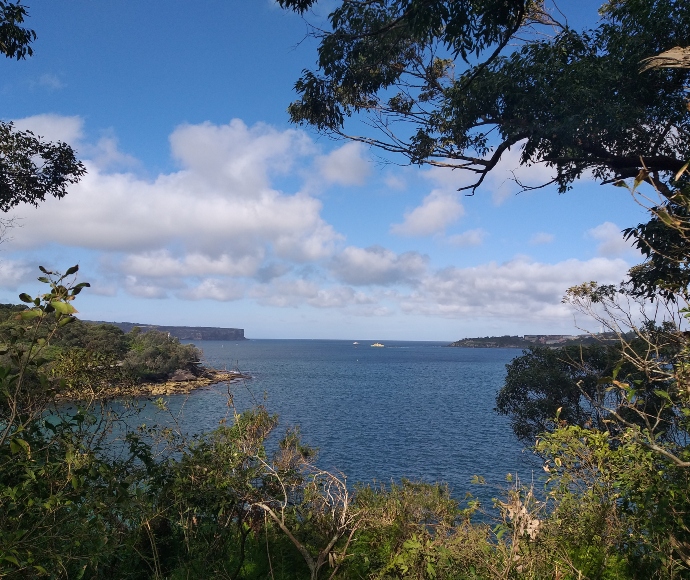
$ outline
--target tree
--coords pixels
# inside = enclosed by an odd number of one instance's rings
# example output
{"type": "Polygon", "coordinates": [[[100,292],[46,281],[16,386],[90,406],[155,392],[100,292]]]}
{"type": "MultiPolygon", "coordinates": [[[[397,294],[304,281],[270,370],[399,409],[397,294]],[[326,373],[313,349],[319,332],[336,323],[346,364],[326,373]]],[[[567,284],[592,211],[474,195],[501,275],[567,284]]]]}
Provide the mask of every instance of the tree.
{"type": "Polygon", "coordinates": [[[133,376],[141,380],[157,380],[169,378],[178,369],[187,370],[195,374],[199,374],[199,368],[201,353],[194,345],[180,343],[179,339],[164,332],[151,330],[147,332],[134,333],[130,334],[130,349],[124,357],[122,364],[123,368],[133,376]]]}
{"type": "MultiPolygon", "coordinates": [[[[295,86],[300,98],[289,106],[291,121],[350,138],[405,156],[412,163],[467,169],[477,175],[474,183],[461,189],[475,190],[510,147],[522,147],[521,164],[543,163],[555,169],[555,182],[562,193],[585,172],[590,171],[603,183],[637,175],[644,164],[659,183],[666,183],[690,157],[690,117],[685,100],[690,71],[683,68],[654,69],[640,76],[641,61],[678,45],[690,45],[690,5],[682,0],[611,0],[602,5],[600,26],[580,32],[557,20],[537,1],[458,2],[451,0],[342,0],[330,15],[331,31],[313,31],[320,41],[317,71],[305,71],[295,86]],[[374,135],[348,135],[345,118],[362,112],[376,131],[374,135]]],[[[318,0],[280,0],[282,6],[303,13],[318,0]]]]}
{"type": "MultiPolygon", "coordinates": [[[[668,375],[650,376],[637,362],[644,358],[653,359],[659,367],[673,364],[680,352],[675,325],[656,326],[651,320],[634,334],[616,327],[615,342],[582,346],[570,346],[556,349],[534,346],[506,365],[507,373],[504,385],[496,395],[496,411],[510,418],[512,428],[517,438],[530,446],[540,434],[553,431],[562,425],[574,425],[584,429],[607,431],[616,436],[628,425],[646,427],[646,421],[638,412],[633,410],[625,393],[614,386],[619,378],[635,385],[636,409],[644,411],[645,416],[657,418],[659,426],[657,436],[664,441],[671,440],[678,435],[676,411],[667,406],[667,399],[658,394],[662,388],[669,391],[673,386],[668,375]]],[[[612,287],[604,287],[603,291],[616,292],[612,287]]]]}
{"type": "MultiPolygon", "coordinates": [[[[68,186],[77,182],[86,172],[84,165],[77,159],[74,150],[64,142],[51,143],[44,141],[32,132],[16,130],[11,122],[0,121],[0,212],[5,213],[21,203],[37,204],[49,196],[60,198],[66,196],[68,186]]],[[[36,38],[36,33],[32,30],[21,26],[28,15],[27,9],[19,2],[15,3],[0,0],[0,54],[21,60],[33,55],[31,44],[36,38]]]]}
{"type": "Polygon", "coordinates": [[[527,444],[532,444],[540,433],[551,431],[557,427],[556,416],[570,424],[600,427],[604,426],[595,406],[588,404],[586,397],[601,399],[605,396],[605,390],[598,382],[609,375],[619,358],[615,348],[596,344],[582,347],[573,346],[554,349],[547,347],[534,346],[506,365],[507,373],[504,385],[496,396],[496,411],[510,418],[512,428],[517,438],[527,444]]]}
{"type": "Polygon", "coordinates": [[[36,38],[36,32],[21,26],[28,15],[26,8],[20,2],[16,3],[0,0],[0,54],[4,54],[8,58],[15,58],[19,60],[32,55],[33,51],[30,45],[36,38]]]}

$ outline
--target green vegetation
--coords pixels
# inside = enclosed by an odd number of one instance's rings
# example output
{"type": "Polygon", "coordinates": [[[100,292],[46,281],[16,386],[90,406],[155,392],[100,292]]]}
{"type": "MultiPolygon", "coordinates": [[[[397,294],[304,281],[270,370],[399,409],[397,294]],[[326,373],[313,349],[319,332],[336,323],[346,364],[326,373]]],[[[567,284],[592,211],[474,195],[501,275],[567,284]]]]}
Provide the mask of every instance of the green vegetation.
{"type": "MultiPolygon", "coordinates": [[[[17,131],[11,122],[0,121],[0,212],[6,212],[21,203],[28,203],[36,205],[48,196],[59,198],[65,197],[67,185],[78,182],[86,171],[84,165],[76,159],[75,153],[71,147],[62,142],[54,143],[44,142],[30,131],[17,131]]],[[[27,16],[27,9],[18,2],[11,2],[0,0],[0,55],[21,60],[33,54],[31,43],[37,38],[34,31],[23,26],[24,20],[27,16]]]]}
{"type": "MultiPolygon", "coordinates": [[[[32,321],[23,319],[30,311],[26,305],[1,304],[0,309],[0,335],[4,341],[17,336],[17,344],[28,350],[31,341],[44,340],[41,356],[53,376],[67,380],[72,388],[78,383],[77,376],[81,373],[86,373],[95,366],[107,366],[113,369],[109,379],[118,386],[167,380],[180,370],[199,376],[202,372],[200,365],[201,352],[192,344],[181,344],[179,340],[163,332],[153,330],[141,332],[135,327],[131,332],[126,334],[114,325],[86,323],[71,317],[71,323],[53,331],[44,326],[37,327],[32,335],[27,333],[32,321]]],[[[109,386],[104,384],[101,396],[107,396],[109,386]]],[[[7,354],[0,357],[0,362],[9,362],[7,354]]],[[[79,389],[75,389],[70,396],[79,395],[79,389]]]]}
{"type": "MultiPolygon", "coordinates": [[[[688,40],[690,4],[668,0],[613,0],[604,6],[602,24],[594,31],[579,34],[564,26],[549,40],[529,40],[507,58],[498,51],[546,16],[536,4],[513,1],[463,3],[438,0],[342,1],[337,6],[319,52],[323,78],[307,72],[297,85],[303,99],[290,108],[294,120],[338,132],[345,115],[374,108],[383,118],[411,119],[420,125],[409,141],[382,146],[407,154],[414,162],[463,161],[484,176],[506,147],[527,139],[523,162],[544,161],[556,166],[561,189],[587,169],[603,179],[633,176],[632,196],[645,186],[660,197],[649,209],[652,221],[629,232],[639,244],[645,244],[647,260],[621,287],[585,283],[569,290],[565,299],[617,338],[613,344],[530,349],[509,365],[507,383],[497,398],[498,411],[509,415],[518,437],[533,444],[548,478],[543,492],[516,482],[489,507],[468,496],[461,504],[444,486],[404,481],[386,486],[347,487],[344,477],[317,468],[315,451],[302,443],[298,430],[288,430],[276,445],[267,445],[278,421],[262,407],[232,415],[214,431],[189,438],[167,427],[148,425],[133,429],[136,406],[110,403],[106,389],[127,374],[139,379],[164,377],[179,365],[196,368],[196,352],[159,333],[125,335],[109,327],[78,323],[73,301],[88,284],[76,283],[77,266],[62,274],[42,270],[48,290],[40,296],[19,295],[26,307],[0,306],[0,577],[103,578],[365,579],[690,579],[690,337],[683,329],[689,315],[686,273],[690,240],[690,186],[687,103],[683,92],[687,68],[653,69],[644,83],[639,76],[640,61],[688,40]],[[488,50],[490,56],[455,79],[450,61],[434,57],[436,43],[458,60],[488,50]],[[60,394],[89,392],[76,407],[58,404],[60,394]],[[487,139],[489,127],[496,129],[501,142],[493,148],[487,139]],[[403,74],[416,80],[404,85],[403,74]]],[[[22,143],[1,132],[0,162],[0,209],[5,210],[28,193],[30,202],[52,192],[30,166],[19,181],[2,180],[14,147],[23,156],[22,143]]],[[[23,8],[0,0],[0,50],[9,57],[29,56],[33,33],[22,28],[23,8]]],[[[315,0],[280,0],[282,5],[303,11],[315,0]]]]}
{"type": "MultiPolygon", "coordinates": [[[[688,68],[653,68],[640,77],[641,61],[678,46],[689,46],[690,13],[682,0],[612,0],[602,4],[599,23],[593,30],[577,31],[567,24],[567,15],[533,0],[493,0],[459,3],[453,0],[341,0],[330,15],[331,30],[313,30],[320,43],[316,71],[305,71],[295,86],[300,97],[288,109],[293,122],[309,125],[327,133],[347,137],[346,122],[349,116],[363,114],[374,132],[352,138],[407,158],[411,163],[463,168],[476,174],[476,181],[465,189],[475,190],[509,147],[523,146],[521,164],[545,163],[555,169],[555,181],[562,192],[588,170],[603,182],[636,176],[644,166],[665,184],[690,157],[689,121],[684,99],[690,76],[688,68]]],[[[319,0],[279,0],[280,5],[304,13],[319,0]]]]}

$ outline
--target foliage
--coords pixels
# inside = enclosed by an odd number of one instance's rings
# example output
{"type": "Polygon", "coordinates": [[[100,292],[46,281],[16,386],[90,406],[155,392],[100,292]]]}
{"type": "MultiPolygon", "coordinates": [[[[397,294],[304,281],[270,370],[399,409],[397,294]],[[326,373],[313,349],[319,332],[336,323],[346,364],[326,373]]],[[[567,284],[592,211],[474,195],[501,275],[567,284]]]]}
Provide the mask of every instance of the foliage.
{"type": "MultiPolygon", "coordinates": [[[[690,6],[682,0],[611,0],[602,6],[600,24],[595,29],[578,32],[558,20],[539,2],[471,2],[396,0],[375,1],[341,0],[330,15],[331,32],[314,31],[320,42],[317,72],[305,71],[295,86],[300,98],[288,107],[293,122],[355,139],[407,157],[413,163],[464,168],[478,175],[475,183],[463,189],[475,189],[510,147],[523,146],[520,163],[526,165],[542,162],[556,169],[555,181],[563,192],[587,170],[603,181],[635,176],[643,166],[665,182],[690,158],[690,118],[685,101],[685,87],[690,83],[690,70],[681,68],[650,70],[640,79],[640,62],[672,47],[690,45],[690,6]],[[345,118],[363,112],[377,133],[360,136],[345,135],[345,118]]],[[[282,0],[282,6],[302,12],[316,2],[282,0]]]]}
{"type": "Polygon", "coordinates": [[[152,330],[144,333],[134,332],[129,335],[129,349],[122,362],[123,369],[138,379],[143,380],[158,380],[168,378],[178,369],[183,369],[198,374],[199,370],[198,366],[201,355],[200,351],[192,345],[184,345],[180,343],[178,338],[159,331],[152,330]]]}
{"type": "Polygon", "coordinates": [[[36,38],[36,34],[33,30],[25,28],[22,25],[27,14],[26,8],[19,2],[15,3],[4,0],[0,0],[0,54],[4,54],[8,58],[15,58],[19,61],[27,56],[32,56],[33,51],[30,45],[36,38]]]}
{"type": "Polygon", "coordinates": [[[612,567],[615,571],[622,564],[620,557],[626,558],[629,570],[644,578],[687,577],[688,571],[687,549],[690,529],[687,522],[690,482],[688,470],[668,465],[659,455],[641,445],[631,432],[624,432],[613,446],[608,433],[571,426],[540,436],[536,449],[546,458],[545,467],[549,473],[550,497],[555,507],[550,523],[557,522],[571,547],[599,544],[602,548],[597,555],[574,551],[581,565],[583,556],[587,556],[589,573],[598,578],[612,567]]]}
{"type": "MultiPolygon", "coordinates": [[[[72,393],[78,393],[77,384],[84,385],[84,395],[93,394],[94,385],[88,386],[89,369],[100,369],[99,375],[100,387],[96,390],[107,389],[108,384],[122,387],[133,381],[149,380],[153,381],[169,379],[178,369],[187,370],[198,376],[201,353],[194,345],[181,345],[178,339],[157,331],[142,333],[137,329],[127,335],[114,325],[89,323],[72,318],[73,322],[52,332],[44,326],[35,329],[31,337],[46,340],[50,333],[50,343],[43,347],[42,356],[49,365],[51,376],[68,380],[72,393]],[[74,379],[80,373],[84,375],[78,380],[74,379]]],[[[21,334],[26,337],[27,322],[17,317],[28,308],[21,305],[0,304],[0,332],[21,334]]]]}
{"type": "Polygon", "coordinates": [[[603,428],[604,424],[596,406],[589,405],[588,399],[603,400],[607,391],[599,380],[610,375],[619,358],[617,349],[611,346],[592,345],[581,347],[566,347],[554,349],[546,347],[534,346],[506,365],[507,373],[504,385],[496,396],[496,412],[510,417],[511,426],[517,438],[530,445],[540,433],[553,430],[559,424],[554,420],[560,408],[560,420],[576,425],[603,428]]]}
{"type": "MultiPolygon", "coordinates": [[[[641,83],[635,76],[640,59],[687,38],[688,5],[672,0],[610,1],[596,30],[577,33],[563,25],[552,39],[530,36],[530,26],[557,25],[537,4],[508,1],[462,3],[445,0],[342,0],[330,17],[334,31],[323,35],[320,56],[321,78],[307,72],[298,86],[303,98],[290,109],[294,119],[340,133],[346,115],[370,110],[389,141],[373,143],[408,155],[413,162],[460,163],[484,176],[507,147],[525,142],[523,162],[544,161],[556,166],[561,189],[589,168],[602,180],[636,173],[633,191],[646,180],[666,199],[652,206],[653,227],[639,226],[631,236],[649,247],[646,279],[616,288],[589,283],[572,288],[565,299],[606,327],[617,343],[550,350],[534,347],[508,366],[508,382],[496,401],[500,411],[512,414],[518,435],[525,440],[541,432],[535,446],[548,477],[544,494],[518,483],[502,494],[488,514],[472,497],[462,506],[445,485],[406,481],[385,486],[348,486],[345,476],[319,469],[315,451],[303,444],[296,428],[276,442],[277,418],[260,407],[237,413],[229,396],[229,415],[216,430],[191,437],[152,423],[133,428],[136,406],[108,401],[108,388],[125,377],[162,378],[179,368],[197,369],[199,352],[160,332],[124,334],[111,328],[75,322],[73,300],[87,284],[76,282],[77,266],[62,274],[42,270],[50,291],[37,297],[19,295],[26,307],[0,306],[0,576],[74,578],[257,578],[573,579],[690,578],[690,388],[690,337],[682,329],[687,316],[686,250],[690,196],[680,158],[687,153],[687,112],[680,106],[687,69],[661,70],[648,63],[655,82],[641,83]],[[392,131],[396,121],[414,121],[418,130],[401,138],[392,131]],[[78,391],[79,407],[60,404],[60,396],[78,391]],[[502,50],[520,34],[528,37],[507,57],[502,50]],[[650,313],[643,297],[659,297],[650,313]],[[493,145],[488,131],[498,132],[501,144],[493,145]],[[456,78],[453,67],[463,63],[468,68],[456,78]]],[[[42,144],[3,125],[9,152],[0,151],[0,171],[19,154],[18,171],[7,183],[6,209],[23,201],[34,203],[54,192],[21,161],[21,146],[34,162],[42,144]]],[[[33,33],[20,28],[26,10],[0,0],[4,20],[0,20],[0,41],[9,38],[3,23],[14,22],[15,48],[1,48],[8,57],[29,55],[33,33]]],[[[316,0],[281,0],[281,5],[304,13],[316,0]]],[[[57,192],[79,175],[57,172],[57,192]]]]}
{"type": "MultiPolygon", "coordinates": [[[[62,142],[52,143],[44,141],[32,132],[16,130],[11,122],[0,121],[0,212],[7,212],[21,203],[37,205],[49,196],[60,198],[67,194],[67,187],[71,184],[77,183],[86,171],[84,166],[76,157],[74,150],[68,145],[62,142]]],[[[0,54],[20,60],[33,54],[31,44],[36,38],[36,32],[21,25],[28,14],[26,8],[19,2],[9,2],[0,0],[0,54]]],[[[1,225],[7,226],[9,222],[0,222],[1,225]]]]}
{"type": "Polygon", "coordinates": [[[6,212],[21,203],[37,205],[49,196],[60,198],[66,196],[68,186],[79,181],[86,171],[82,163],[76,159],[75,151],[64,142],[52,143],[43,141],[31,131],[17,131],[12,123],[0,122],[0,212],[6,212]]]}
{"type": "Polygon", "coordinates": [[[674,340],[661,341],[676,329],[672,326],[660,328],[651,323],[639,330],[639,336],[624,335],[625,347],[618,344],[595,344],[579,347],[572,346],[553,349],[546,347],[533,347],[506,365],[507,373],[504,385],[496,395],[496,412],[510,417],[512,428],[517,438],[527,444],[531,444],[541,432],[550,432],[564,424],[618,433],[623,425],[615,416],[619,415],[632,425],[644,426],[645,422],[638,414],[630,411],[627,396],[615,387],[616,380],[625,376],[628,383],[634,384],[637,406],[649,414],[657,415],[666,425],[665,433],[659,433],[660,438],[673,438],[678,432],[673,426],[674,412],[666,406],[666,399],[658,392],[671,387],[669,380],[663,381],[660,376],[651,377],[629,362],[620,360],[626,355],[643,356],[653,340],[656,346],[657,363],[661,366],[670,362],[678,355],[678,343],[674,340]]]}

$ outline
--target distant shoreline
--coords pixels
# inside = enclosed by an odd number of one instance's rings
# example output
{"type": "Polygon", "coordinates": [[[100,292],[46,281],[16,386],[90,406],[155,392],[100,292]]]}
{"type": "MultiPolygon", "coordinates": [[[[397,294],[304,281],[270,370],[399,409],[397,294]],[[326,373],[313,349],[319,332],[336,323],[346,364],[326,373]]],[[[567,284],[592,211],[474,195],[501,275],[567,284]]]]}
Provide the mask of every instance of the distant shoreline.
{"type": "Polygon", "coordinates": [[[498,336],[470,338],[462,339],[449,344],[448,347],[473,348],[508,348],[525,349],[537,346],[556,348],[571,346],[582,346],[596,344],[618,342],[619,337],[612,333],[602,333],[594,335],[589,334],[575,335],[552,335],[498,336]]]}
{"type": "Polygon", "coordinates": [[[153,330],[164,332],[181,340],[207,340],[240,341],[247,340],[244,334],[244,329],[236,328],[189,326],[183,326],[161,325],[125,322],[92,321],[86,320],[82,321],[91,324],[105,324],[115,326],[121,329],[123,332],[128,333],[137,328],[142,332],[153,330]]]}

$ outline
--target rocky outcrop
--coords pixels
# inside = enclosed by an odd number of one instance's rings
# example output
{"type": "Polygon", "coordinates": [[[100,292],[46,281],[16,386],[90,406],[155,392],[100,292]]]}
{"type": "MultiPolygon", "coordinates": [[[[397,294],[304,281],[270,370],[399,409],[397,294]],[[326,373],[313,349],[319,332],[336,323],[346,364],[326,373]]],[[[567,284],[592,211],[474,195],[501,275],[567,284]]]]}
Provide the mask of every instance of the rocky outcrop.
{"type": "Polygon", "coordinates": [[[219,371],[211,369],[204,369],[205,372],[200,376],[196,377],[190,373],[191,378],[187,379],[181,379],[182,373],[187,373],[187,371],[177,371],[169,381],[158,383],[147,383],[134,387],[134,392],[133,396],[142,397],[155,396],[153,397],[183,394],[187,394],[196,389],[224,382],[230,382],[242,379],[248,379],[252,377],[236,371],[219,371]]]}
{"type": "Polygon", "coordinates": [[[221,371],[207,368],[203,368],[203,372],[198,376],[184,370],[178,370],[169,380],[161,382],[136,384],[132,383],[107,386],[96,390],[90,389],[80,391],[68,390],[55,393],[56,399],[63,401],[90,401],[125,398],[152,397],[187,394],[196,389],[206,387],[220,383],[226,383],[244,379],[250,379],[250,376],[237,371],[221,371]]]}

